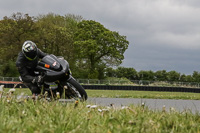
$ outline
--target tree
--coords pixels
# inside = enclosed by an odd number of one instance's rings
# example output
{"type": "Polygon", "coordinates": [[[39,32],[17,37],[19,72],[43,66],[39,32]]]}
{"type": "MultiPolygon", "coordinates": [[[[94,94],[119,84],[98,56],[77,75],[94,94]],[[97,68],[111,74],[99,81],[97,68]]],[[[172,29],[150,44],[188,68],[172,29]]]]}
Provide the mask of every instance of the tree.
{"type": "Polygon", "coordinates": [[[71,18],[67,16],[62,16],[51,13],[50,13],[46,15],[39,15],[41,16],[37,17],[37,21],[36,23],[39,30],[38,35],[38,39],[37,39],[39,43],[38,43],[43,50],[48,53],[52,53],[52,54],[65,56],[67,60],[71,60],[69,59],[74,57],[72,55],[73,51],[73,28],[74,28],[77,26],[73,27],[72,28],[70,23],[74,23],[76,24],[75,20],[72,22],[72,18],[71,18]]]}
{"type": "Polygon", "coordinates": [[[117,77],[116,70],[111,67],[107,67],[109,68],[106,68],[106,77],[117,77]]]}
{"type": "Polygon", "coordinates": [[[46,15],[41,15],[37,17],[37,21],[36,23],[39,30],[38,37],[38,43],[40,48],[47,53],[53,54],[57,56],[63,56],[69,63],[73,73],[75,77],[79,77],[79,78],[87,74],[83,73],[81,69],[77,68],[76,55],[77,53],[74,52],[74,35],[77,29],[77,25],[80,20],[82,19],[80,16],[70,15],[61,16],[56,14],[50,13],[46,15]],[[79,71],[76,70],[78,69],[79,71]]]}
{"type": "Polygon", "coordinates": [[[166,70],[158,70],[160,71],[156,71],[155,74],[155,79],[158,81],[167,81],[167,74],[166,70]]]}
{"type": "Polygon", "coordinates": [[[124,77],[128,79],[133,80],[137,79],[138,75],[137,77],[137,71],[133,68],[118,67],[116,70],[116,74],[118,78],[123,78],[124,77]]]}
{"type": "Polygon", "coordinates": [[[23,15],[22,13],[17,13],[15,14],[14,14],[10,17],[4,17],[4,19],[0,21],[0,52],[1,58],[0,63],[4,62],[4,63],[1,67],[2,69],[5,64],[5,68],[6,66],[5,61],[6,63],[8,59],[14,62],[16,61],[17,55],[21,50],[22,45],[24,41],[29,40],[31,40],[37,44],[37,46],[45,52],[63,56],[68,60],[71,65],[75,64],[76,60],[74,58],[74,47],[73,43],[74,33],[76,32],[77,24],[82,18],[80,16],[68,15],[63,16],[57,15],[51,13],[46,15],[42,15],[36,18],[32,17],[31,17],[27,14],[23,15]]]}
{"type": "Polygon", "coordinates": [[[75,41],[74,43],[78,54],[76,55],[89,65],[89,73],[90,71],[88,78],[97,78],[99,74],[104,74],[98,72],[98,68],[101,63],[101,66],[115,66],[121,64],[121,63],[124,58],[123,54],[128,47],[129,42],[127,41],[125,36],[122,36],[118,33],[114,31],[111,31],[107,29],[102,25],[100,23],[90,20],[84,20],[78,23],[78,29],[75,35],[75,41]]]}
{"type": "Polygon", "coordinates": [[[154,79],[154,72],[152,71],[146,71],[140,70],[142,71],[138,72],[139,78],[141,80],[148,80],[153,81],[154,79]]]}
{"type": "Polygon", "coordinates": [[[192,78],[195,80],[192,82],[200,82],[200,73],[198,71],[194,71],[192,75],[192,78]]]}
{"type": "Polygon", "coordinates": [[[189,82],[193,82],[194,80],[192,76],[191,75],[187,75],[186,77],[186,81],[189,82]]]}
{"type": "Polygon", "coordinates": [[[0,76],[1,75],[2,75],[6,77],[14,77],[18,76],[18,72],[16,66],[15,67],[15,62],[14,62],[10,60],[6,62],[1,66],[0,76]]]}
{"type": "Polygon", "coordinates": [[[180,77],[180,81],[182,82],[186,82],[187,81],[186,77],[188,77],[184,74],[183,73],[180,77]]]}
{"type": "Polygon", "coordinates": [[[155,79],[155,73],[152,71],[151,70],[147,71],[148,76],[147,79],[147,80],[154,81],[155,79]]]}
{"type": "Polygon", "coordinates": [[[20,50],[22,45],[25,40],[33,40],[34,38],[36,28],[35,30],[34,18],[29,16],[28,14],[23,15],[22,13],[15,13],[17,14],[13,14],[10,18],[8,17],[4,17],[4,19],[0,21],[0,45],[1,49],[0,52],[1,58],[3,61],[12,60],[12,61],[16,60],[17,55],[20,50]]]}
{"type": "Polygon", "coordinates": [[[180,73],[179,73],[175,71],[170,71],[167,73],[167,77],[168,81],[179,81],[180,79],[180,73]]]}
{"type": "Polygon", "coordinates": [[[3,76],[17,76],[18,73],[15,66],[15,62],[18,54],[21,49],[22,45],[25,40],[33,40],[34,42],[35,37],[35,33],[36,29],[34,21],[34,18],[29,16],[28,14],[23,15],[22,13],[18,13],[14,14],[10,17],[5,16],[0,22],[0,53],[1,57],[0,62],[2,64],[0,68],[0,72],[2,75],[3,76]]]}

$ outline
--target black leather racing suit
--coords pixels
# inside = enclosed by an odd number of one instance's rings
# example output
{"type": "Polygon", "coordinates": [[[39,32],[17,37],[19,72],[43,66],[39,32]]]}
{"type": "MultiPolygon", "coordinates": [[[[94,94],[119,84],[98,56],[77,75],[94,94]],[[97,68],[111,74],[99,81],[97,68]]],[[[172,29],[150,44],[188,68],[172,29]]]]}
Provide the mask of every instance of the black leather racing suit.
{"type": "Polygon", "coordinates": [[[39,49],[38,48],[37,57],[36,59],[31,61],[26,58],[22,52],[19,53],[18,56],[16,63],[16,65],[17,67],[23,82],[24,82],[25,85],[29,87],[29,89],[33,92],[31,93],[38,94],[41,92],[41,91],[37,84],[38,83],[32,82],[36,79],[37,75],[34,72],[36,68],[37,64],[39,60],[40,59],[47,55],[47,54],[43,52],[39,49]]]}

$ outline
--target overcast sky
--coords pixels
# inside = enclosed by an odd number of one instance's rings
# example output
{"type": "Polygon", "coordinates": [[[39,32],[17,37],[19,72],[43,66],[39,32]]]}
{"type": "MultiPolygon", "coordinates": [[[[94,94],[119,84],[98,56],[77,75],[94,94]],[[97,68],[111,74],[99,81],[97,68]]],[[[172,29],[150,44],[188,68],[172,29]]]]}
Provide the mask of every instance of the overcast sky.
{"type": "Polygon", "coordinates": [[[125,53],[125,57],[122,66],[135,68],[137,71],[144,70],[150,70],[154,71],[163,70],[171,71],[174,70],[183,74],[191,74],[195,71],[200,71],[200,0],[0,0],[0,20],[5,16],[10,16],[14,13],[20,12],[26,14],[27,13],[31,16],[37,16],[40,14],[46,14],[50,12],[61,15],[69,14],[80,15],[85,19],[98,21],[110,30],[119,32],[120,35],[125,35],[130,44],[128,49],[125,53]]]}

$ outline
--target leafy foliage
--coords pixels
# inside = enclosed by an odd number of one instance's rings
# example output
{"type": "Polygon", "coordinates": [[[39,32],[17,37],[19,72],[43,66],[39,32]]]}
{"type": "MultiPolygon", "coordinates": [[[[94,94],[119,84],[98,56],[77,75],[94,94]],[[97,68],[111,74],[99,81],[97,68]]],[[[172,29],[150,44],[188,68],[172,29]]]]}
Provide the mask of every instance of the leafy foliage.
{"type": "Polygon", "coordinates": [[[39,30],[38,37],[37,42],[38,40],[38,44],[43,51],[47,53],[56,55],[57,56],[62,56],[69,62],[72,67],[70,68],[74,68],[75,66],[75,55],[73,41],[74,32],[76,31],[78,20],[79,22],[82,18],[78,16],[68,15],[64,16],[56,15],[51,13],[46,15],[41,15],[38,17],[37,18],[37,22],[36,24],[39,30]]]}
{"type": "MultiPolygon", "coordinates": [[[[99,23],[94,21],[90,21],[82,20],[82,16],[68,15],[62,16],[51,13],[44,15],[40,15],[37,17],[31,17],[27,14],[23,15],[22,13],[17,13],[9,17],[4,17],[4,19],[0,21],[0,52],[1,58],[0,62],[5,62],[8,60],[15,62],[17,55],[21,49],[23,42],[27,40],[31,40],[35,42],[40,49],[45,52],[50,54],[54,54],[58,56],[63,56],[69,62],[73,72],[76,77],[89,78],[104,78],[105,68],[109,65],[119,65],[124,58],[123,54],[128,47],[128,42],[125,36],[120,36],[117,32],[108,30],[104,26],[99,23]]],[[[3,76],[8,75],[2,72],[3,76]]],[[[2,67],[0,70],[3,71],[2,67]]]]}
{"type": "Polygon", "coordinates": [[[106,67],[106,65],[119,65],[124,58],[123,54],[128,47],[128,41],[127,41],[125,36],[121,36],[116,32],[111,31],[105,28],[104,26],[97,22],[90,20],[82,20],[78,25],[78,29],[75,35],[75,41],[76,51],[79,51],[78,57],[82,59],[85,63],[90,65],[89,66],[90,72],[88,78],[97,78],[99,74],[103,74],[104,73],[99,73],[99,66],[104,67],[106,67]]]}
{"type": "Polygon", "coordinates": [[[35,28],[34,18],[31,17],[26,14],[24,16],[20,13],[15,13],[17,14],[13,14],[10,18],[6,17],[4,17],[4,19],[0,21],[0,51],[1,59],[4,60],[10,60],[15,61],[18,53],[21,49],[21,47],[24,41],[27,40],[35,40],[34,37],[36,29],[35,28]]]}
{"type": "Polygon", "coordinates": [[[14,77],[18,75],[18,71],[15,65],[15,62],[14,62],[10,60],[6,62],[1,66],[1,70],[2,70],[0,73],[1,75],[5,75],[5,77],[14,77]]]}

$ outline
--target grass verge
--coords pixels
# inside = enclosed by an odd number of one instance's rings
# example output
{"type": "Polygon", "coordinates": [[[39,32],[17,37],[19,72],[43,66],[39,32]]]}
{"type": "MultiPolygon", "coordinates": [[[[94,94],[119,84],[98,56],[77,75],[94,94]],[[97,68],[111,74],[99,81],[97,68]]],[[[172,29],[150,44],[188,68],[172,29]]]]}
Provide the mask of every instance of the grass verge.
{"type": "Polygon", "coordinates": [[[172,110],[170,112],[160,111],[152,111],[147,108],[149,107],[141,106],[130,106],[122,109],[118,109],[105,107],[87,107],[85,103],[63,103],[56,101],[49,102],[43,99],[43,100],[34,101],[31,99],[27,100],[11,99],[6,98],[1,98],[0,105],[0,132],[6,132],[35,133],[44,132],[61,133],[65,132],[74,133],[95,133],[93,132],[102,133],[119,133],[123,132],[127,133],[132,132],[153,133],[162,132],[174,132],[172,133],[181,132],[199,132],[200,128],[200,116],[197,114],[193,114],[190,112],[184,112],[180,113],[172,110]]]}
{"type": "MultiPolygon", "coordinates": [[[[5,132],[30,133],[40,133],[52,132],[61,133],[65,132],[74,133],[95,133],[122,133],[120,132],[129,133],[135,132],[150,133],[171,132],[175,133],[190,132],[200,132],[200,116],[198,113],[194,114],[190,111],[178,112],[175,110],[171,110],[166,112],[164,108],[162,111],[155,111],[151,110],[144,105],[130,106],[122,108],[107,107],[101,106],[88,106],[86,102],[74,102],[70,103],[64,102],[60,102],[56,100],[49,102],[44,99],[36,100],[22,98],[14,98],[4,92],[4,97],[0,97],[0,132],[5,132]]],[[[149,92],[121,91],[107,91],[87,90],[88,95],[91,97],[116,97],[116,95],[123,97],[127,95],[132,97],[132,95],[136,96],[136,94],[141,96],[150,95],[156,95],[149,92]]],[[[27,89],[17,89],[14,95],[18,95],[23,92],[25,96],[26,95],[30,95],[30,91],[27,89]]],[[[162,92],[164,96],[165,92],[162,92]]],[[[177,93],[178,95],[182,93],[177,93]]],[[[187,95],[190,93],[186,93],[187,95]]]]}
{"type": "MultiPolygon", "coordinates": [[[[118,90],[86,90],[87,93],[89,97],[102,97],[119,98],[140,98],[157,99],[177,99],[194,100],[200,100],[200,94],[198,93],[179,92],[168,92],[150,91],[136,91],[118,90]]],[[[24,93],[24,95],[31,95],[31,93],[29,89],[19,89],[17,88],[15,92],[16,95],[18,95],[22,93],[24,93]]],[[[7,89],[6,87],[5,92],[9,91],[8,87],[7,89]]]]}
{"type": "Polygon", "coordinates": [[[168,92],[150,91],[135,91],[117,90],[87,90],[89,97],[103,97],[120,98],[140,98],[157,99],[179,99],[196,100],[200,100],[200,94],[198,93],[179,92],[168,92]]]}

